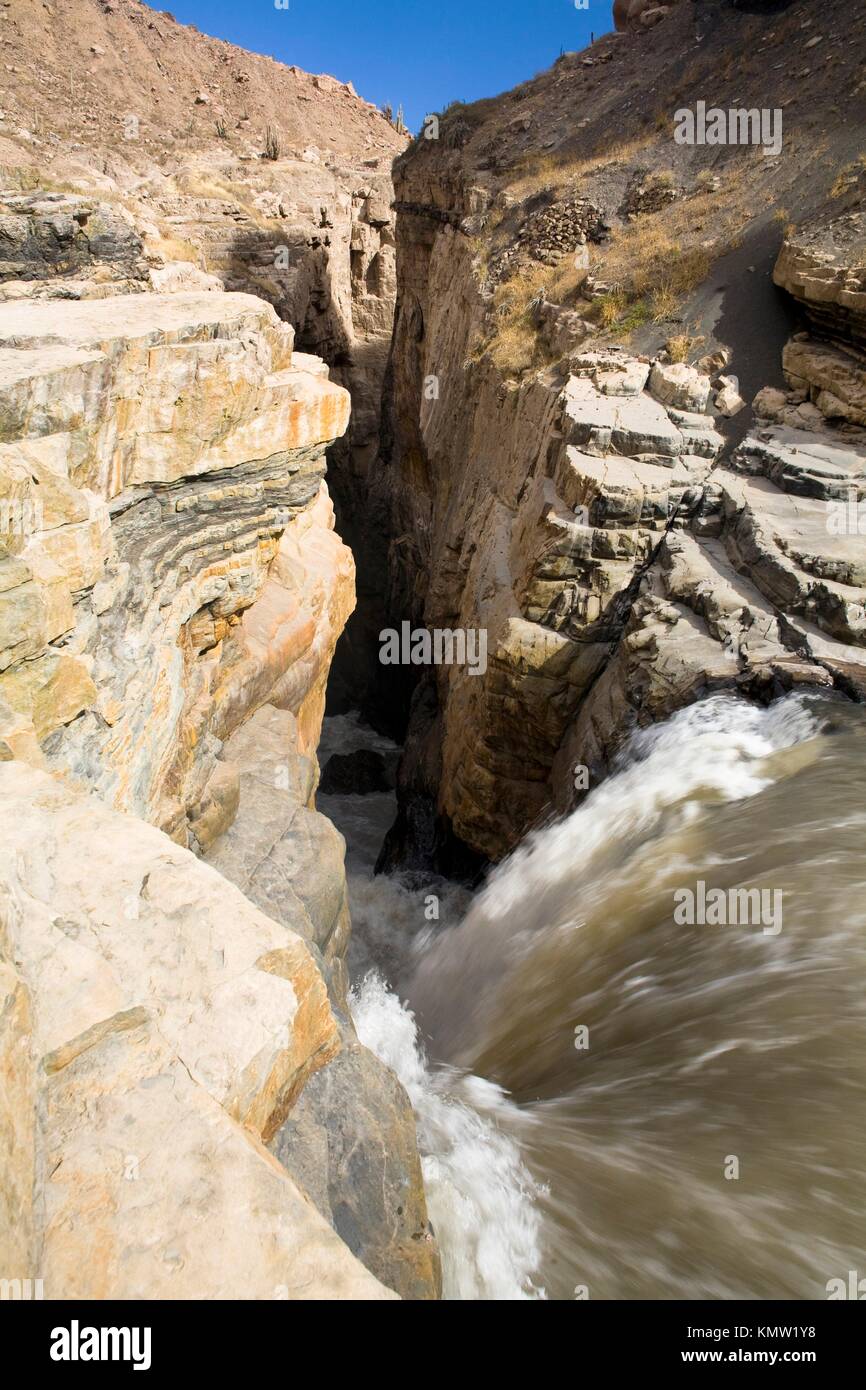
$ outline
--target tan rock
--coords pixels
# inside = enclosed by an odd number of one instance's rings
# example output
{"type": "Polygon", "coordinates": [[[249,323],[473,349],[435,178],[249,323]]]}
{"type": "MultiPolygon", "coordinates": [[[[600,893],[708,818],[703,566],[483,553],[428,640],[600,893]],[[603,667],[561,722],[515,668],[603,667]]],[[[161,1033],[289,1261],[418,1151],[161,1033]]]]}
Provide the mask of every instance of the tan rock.
{"type": "Polygon", "coordinates": [[[0,982],[7,998],[0,1051],[15,1112],[14,1143],[0,1158],[0,1254],[5,1269],[28,1260],[28,1221],[33,1223],[48,1298],[387,1297],[262,1146],[286,1117],[307,1078],[335,1052],[340,1043],[322,979],[304,943],[293,931],[268,919],[214,872],[149,826],[121,815],[16,762],[0,765],[0,788],[9,828],[0,851],[0,899],[4,928],[0,982]],[[38,1174],[30,1202],[27,1184],[34,1167],[38,1174]]]}
{"type": "Polygon", "coordinates": [[[63,725],[68,724],[85,710],[94,706],[98,693],[87,667],[81,660],[67,654],[52,652],[38,659],[13,667],[0,676],[0,697],[16,714],[28,716],[36,737],[40,741],[63,725]]]}
{"type": "Polygon", "coordinates": [[[292,357],[292,333],[261,300],[242,295],[190,293],[47,305],[37,302],[0,308],[0,414],[7,442],[0,444],[0,485],[10,489],[10,519],[32,518],[32,527],[12,540],[16,558],[0,567],[0,693],[13,718],[18,746],[29,721],[34,745],[63,726],[69,731],[52,748],[52,761],[124,808],[163,826],[179,843],[205,843],[224,830],[234,808],[227,786],[212,781],[219,742],[262,703],[274,697],[299,714],[299,736],[306,746],[318,738],[328,664],[354,600],[352,559],[333,532],[333,513],[322,483],[326,447],[347,427],[349,397],[315,357],[292,357]],[[62,654],[47,646],[63,636],[62,654]]]}
{"type": "Polygon", "coordinates": [[[866,426],[866,364],[855,356],[829,344],[794,338],[786,344],[783,354],[783,365],[786,377],[792,385],[806,383],[811,398],[823,415],[832,419],[842,419],[866,426]]]}

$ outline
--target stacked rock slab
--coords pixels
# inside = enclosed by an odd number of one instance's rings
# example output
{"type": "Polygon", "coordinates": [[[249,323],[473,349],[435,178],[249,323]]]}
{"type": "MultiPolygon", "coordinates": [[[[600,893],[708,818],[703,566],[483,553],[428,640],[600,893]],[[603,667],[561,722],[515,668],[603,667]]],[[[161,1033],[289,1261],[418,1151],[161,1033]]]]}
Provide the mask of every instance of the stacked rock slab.
{"type": "Polygon", "coordinates": [[[432,818],[479,855],[498,860],[552,809],[566,810],[604,774],[631,731],[719,688],[764,701],[796,687],[864,698],[864,573],[865,366],[860,342],[862,214],[853,208],[827,229],[788,239],[775,275],[803,304],[813,332],[795,334],[785,349],[783,368],[789,391],[761,391],[751,427],[736,398],[738,443],[732,455],[724,443],[734,386],[690,364],[612,346],[599,334],[516,380],[483,348],[496,307],[485,278],[473,169],[420,146],[397,165],[399,305],[392,351],[394,445],[390,459],[392,614],[430,628],[486,631],[487,669],[442,664],[424,675],[414,698],[398,789],[402,808],[385,863],[436,863],[437,838],[426,829],[432,818]],[[839,530],[834,519],[844,505],[855,520],[839,530]]]}
{"type": "Polygon", "coordinates": [[[6,753],[69,772],[114,805],[158,825],[182,844],[206,843],[228,818],[236,790],[225,776],[211,784],[221,741],[256,707],[273,697],[287,701],[315,741],[330,650],[352,605],[352,559],[331,532],[332,518],[323,485],[326,446],[347,427],[348,393],[330,383],[321,362],[292,353],[292,330],[252,296],[216,294],[139,295],[99,301],[8,304],[0,312],[0,472],[5,500],[0,673],[0,738],[6,753]],[[327,603],[292,577],[296,547],[330,547],[334,581],[327,603]],[[306,669],[292,689],[285,673],[302,660],[306,669]]]}

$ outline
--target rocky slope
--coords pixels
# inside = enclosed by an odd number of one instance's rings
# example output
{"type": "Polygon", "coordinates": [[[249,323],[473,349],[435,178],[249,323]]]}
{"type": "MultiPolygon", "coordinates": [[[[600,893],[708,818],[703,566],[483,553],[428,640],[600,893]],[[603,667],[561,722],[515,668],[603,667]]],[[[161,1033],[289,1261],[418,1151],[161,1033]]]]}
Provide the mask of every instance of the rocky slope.
{"type": "Polygon", "coordinates": [[[350,479],[371,462],[393,302],[389,159],[404,141],[345,85],[243,54],[134,4],[81,2],[0,8],[7,86],[2,103],[0,250],[0,796],[6,833],[0,857],[0,1044],[5,1134],[0,1163],[0,1252],[10,1277],[43,1278],[46,1298],[433,1298],[440,1292],[438,1252],[427,1219],[413,1115],[397,1079],[358,1043],[347,1006],[344,956],[350,927],[341,837],[315,809],[316,753],[333,650],[355,603],[353,556],[335,530],[325,465],[350,479]],[[253,159],[252,127],[273,120],[279,159],[253,159]],[[134,139],[117,131],[123,96],[138,113],[134,139]],[[37,83],[22,64],[38,53],[37,83]],[[174,128],[189,103],[197,119],[174,128]]]}
{"type": "Polygon", "coordinates": [[[500,858],[543,816],[572,805],[609,767],[628,732],[715,688],[734,687],[760,701],[800,683],[865,696],[863,531],[833,528],[834,507],[862,500],[866,486],[862,342],[864,177],[856,123],[835,101],[843,87],[863,110],[862,37],[849,30],[847,6],[830,2],[819,17],[799,3],[779,15],[743,15],[707,2],[700,13],[713,27],[696,38],[692,5],[677,6],[645,31],[608,36],[501,98],[446,112],[436,139],[418,139],[394,168],[398,216],[398,306],[392,357],[391,446],[382,483],[391,498],[390,618],[438,629],[486,629],[489,661],[483,674],[458,665],[383,671],[382,689],[398,713],[414,680],[399,818],[381,864],[453,865],[456,841],[483,858],[500,858]],[[673,137],[675,110],[701,101],[721,107],[777,107],[784,115],[782,150],[775,158],[756,147],[677,144],[673,137]]]}

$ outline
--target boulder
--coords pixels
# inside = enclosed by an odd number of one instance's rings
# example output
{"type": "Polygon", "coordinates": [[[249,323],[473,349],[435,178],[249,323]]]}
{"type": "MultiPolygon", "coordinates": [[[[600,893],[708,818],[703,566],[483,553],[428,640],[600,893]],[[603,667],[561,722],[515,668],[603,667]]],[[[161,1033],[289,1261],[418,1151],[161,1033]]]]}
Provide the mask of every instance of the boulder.
{"type": "Polygon", "coordinates": [[[663,404],[696,413],[702,413],[706,409],[711,389],[709,377],[685,363],[668,363],[654,362],[649,378],[649,389],[652,395],[663,404]]]}
{"type": "Polygon", "coordinates": [[[825,417],[836,420],[845,420],[866,427],[866,363],[863,359],[830,344],[798,336],[787,342],[783,354],[783,366],[786,380],[793,389],[806,389],[809,397],[825,417]]]}
{"type": "Polygon", "coordinates": [[[727,417],[733,417],[747,406],[739,392],[739,386],[735,377],[721,376],[718,380],[719,389],[714,396],[714,406],[718,412],[727,417]]]}

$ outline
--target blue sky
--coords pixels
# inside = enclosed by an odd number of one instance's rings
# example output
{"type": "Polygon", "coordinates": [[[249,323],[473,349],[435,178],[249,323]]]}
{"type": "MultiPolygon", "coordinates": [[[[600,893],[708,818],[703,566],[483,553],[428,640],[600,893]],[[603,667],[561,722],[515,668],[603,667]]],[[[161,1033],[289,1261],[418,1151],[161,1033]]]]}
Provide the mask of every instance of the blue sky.
{"type": "Polygon", "coordinates": [[[273,0],[148,0],[157,9],[164,4],[181,23],[193,23],[204,32],[314,72],[328,72],[345,81],[351,80],[361,95],[379,105],[403,103],[407,124],[416,132],[427,112],[439,110],[451,100],[470,100],[504,91],[550,65],[562,50],[585,48],[593,31],[597,37],[612,28],[612,0],[589,0],[587,9],[577,9],[574,0],[288,0],[289,9],[277,9],[273,0]]]}

